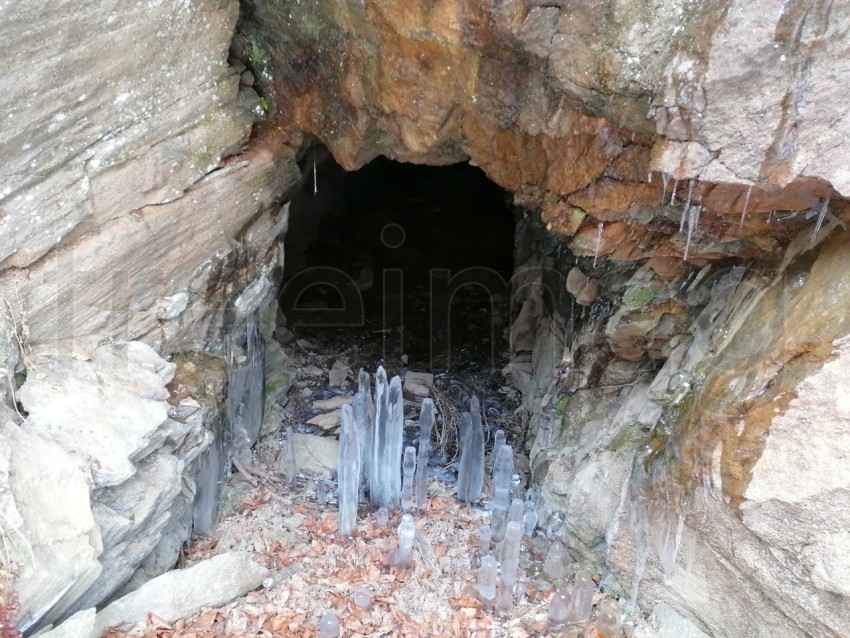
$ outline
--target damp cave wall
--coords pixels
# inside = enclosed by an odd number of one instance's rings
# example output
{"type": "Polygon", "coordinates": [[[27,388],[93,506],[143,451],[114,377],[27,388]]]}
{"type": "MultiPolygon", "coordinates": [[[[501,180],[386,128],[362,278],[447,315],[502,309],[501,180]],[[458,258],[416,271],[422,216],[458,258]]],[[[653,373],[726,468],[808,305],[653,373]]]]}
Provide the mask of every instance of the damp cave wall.
{"type": "MultiPolygon", "coordinates": [[[[31,540],[36,562],[21,572],[23,612],[28,619],[51,620],[79,603],[102,574],[121,581],[109,553],[120,547],[91,488],[91,450],[67,449],[55,441],[50,419],[19,429],[13,401],[29,394],[31,413],[60,398],[50,386],[43,397],[19,387],[22,371],[88,364],[112,341],[137,340],[151,347],[133,363],[160,371],[145,400],[162,415],[166,379],[172,374],[216,417],[225,370],[209,361],[204,383],[181,377],[189,368],[177,359],[174,371],[154,356],[211,349],[223,353],[227,335],[239,340],[249,317],[275,295],[284,258],[276,239],[286,228],[285,204],[301,178],[295,161],[307,134],[320,139],[347,170],[380,156],[437,165],[472,159],[551,233],[544,245],[562,244],[600,284],[599,308],[578,309],[580,316],[530,301],[509,373],[524,389],[530,418],[529,450],[544,520],[565,512],[561,533],[584,560],[607,565],[627,593],[639,550],[628,531],[628,504],[639,497],[652,504],[654,534],[685,521],[678,566],[666,583],[653,545],[639,593],[642,609],[664,605],[713,636],[839,636],[848,625],[848,409],[844,388],[848,287],[844,228],[848,113],[841,87],[849,68],[846,2],[612,3],[578,7],[456,2],[243,2],[217,1],[173,2],[142,6],[97,1],[80,10],[61,2],[18,2],[0,18],[2,54],[12,70],[3,78],[3,182],[0,191],[0,291],[3,295],[2,364],[8,407],[3,413],[3,465],[25,468],[15,450],[37,449],[59,469],[55,481],[74,490],[62,544],[41,535],[37,507],[27,510],[7,470],[1,474],[12,489],[2,507],[31,540]],[[682,227],[687,190],[694,180],[702,216],[682,227]],[[682,260],[689,233],[692,243],[689,261],[682,260]]],[[[131,528],[140,565],[167,535],[164,527],[131,528]]],[[[174,468],[199,448],[172,444],[153,458],[174,468]]],[[[95,403],[82,413],[93,424],[113,407],[95,403]]],[[[156,522],[175,501],[164,499],[150,513],[156,522]]],[[[193,425],[203,449],[211,423],[193,425]]],[[[146,425],[159,441],[165,421],[146,425]]]]}

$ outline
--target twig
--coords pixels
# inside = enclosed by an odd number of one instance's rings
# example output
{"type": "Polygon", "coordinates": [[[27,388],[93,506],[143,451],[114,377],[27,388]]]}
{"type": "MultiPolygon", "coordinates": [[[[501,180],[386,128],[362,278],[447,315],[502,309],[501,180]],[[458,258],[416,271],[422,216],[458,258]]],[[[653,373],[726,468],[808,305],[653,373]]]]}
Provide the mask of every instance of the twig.
{"type": "Polygon", "coordinates": [[[253,487],[259,487],[259,482],[255,476],[251,474],[243,464],[235,457],[231,457],[231,461],[234,466],[245,478],[253,487]]]}

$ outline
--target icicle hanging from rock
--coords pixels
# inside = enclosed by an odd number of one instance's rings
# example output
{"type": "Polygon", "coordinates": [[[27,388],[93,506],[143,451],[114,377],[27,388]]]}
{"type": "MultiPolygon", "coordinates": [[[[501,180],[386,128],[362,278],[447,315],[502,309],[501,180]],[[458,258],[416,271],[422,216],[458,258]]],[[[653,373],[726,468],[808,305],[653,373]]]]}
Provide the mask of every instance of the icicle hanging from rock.
{"type": "Polygon", "coordinates": [[[752,184],[747,189],[746,194],[739,225],[739,228],[742,228],[745,220],[749,204],[751,194],[752,190],[752,184]]]}
{"type": "Polygon", "coordinates": [[[414,480],[415,500],[415,506],[421,512],[427,511],[427,467],[430,456],[430,440],[435,418],[435,411],[433,399],[427,398],[422,400],[419,422],[420,431],[419,438],[419,443],[414,480]]]}
{"type": "Polygon", "coordinates": [[[361,452],[360,429],[355,421],[351,405],[343,405],[341,410],[342,418],[338,463],[339,525],[339,536],[349,536],[354,532],[359,498],[361,469],[361,452]]]}
{"type": "Polygon", "coordinates": [[[465,425],[463,436],[463,445],[458,474],[458,499],[470,503],[477,502],[480,498],[483,485],[485,453],[484,448],[484,438],[479,399],[474,394],[470,400],[470,412],[464,415],[465,425]]]}
{"type": "Polygon", "coordinates": [[[373,507],[386,507],[390,510],[398,510],[400,506],[401,478],[400,466],[403,446],[403,410],[401,380],[397,375],[388,384],[386,373],[383,367],[379,367],[376,376],[375,407],[375,426],[373,436],[373,451],[370,469],[370,479],[369,483],[370,499],[373,507]]]}

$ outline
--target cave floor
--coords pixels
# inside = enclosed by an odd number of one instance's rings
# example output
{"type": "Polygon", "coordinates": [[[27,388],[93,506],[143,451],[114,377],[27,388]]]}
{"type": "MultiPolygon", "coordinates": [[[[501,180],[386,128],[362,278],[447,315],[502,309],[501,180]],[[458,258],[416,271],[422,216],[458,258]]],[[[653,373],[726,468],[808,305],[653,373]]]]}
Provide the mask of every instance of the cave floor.
{"type": "MultiPolygon", "coordinates": [[[[406,375],[412,370],[401,357],[387,356],[383,340],[364,331],[359,336],[343,331],[316,332],[309,340],[279,328],[278,336],[296,374],[283,405],[266,411],[262,436],[248,462],[237,463],[223,490],[221,519],[211,537],[197,539],[185,551],[179,567],[189,566],[220,553],[235,550],[247,551],[271,572],[263,587],[224,606],[170,624],[152,616],[143,633],[108,632],[105,638],[189,638],[266,636],[309,638],[320,637],[319,620],[328,612],[338,616],[344,638],[388,636],[482,638],[581,635],[547,628],[547,612],[554,589],[540,577],[546,540],[541,536],[523,539],[522,568],[524,591],[509,614],[500,616],[477,600],[478,531],[485,509],[463,504],[454,497],[459,415],[474,392],[482,401],[490,474],[493,431],[503,429],[516,449],[515,467],[521,478],[515,493],[523,494],[529,465],[519,442],[525,439],[519,393],[501,376],[500,367],[465,357],[451,371],[436,371],[429,389],[438,409],[429,468],[429,505],[427,513],[418,515],[413,566],[406,568],[390,568],[387,557],[397,546],[398,513],[391,515],[388,528],[379,528],[374,511],[362,505],[353,538],[338,538],[335,476],[298,472],[294,485],[287,479],[287,431],[312,441],[336,441],[339,424],[333,409],[317,409],[317,401],[349,400],[356,388],[356,374],[361,366],[372,371],[380,363],[392,374],[406,375]],[[361,609],[351,598],[361,588],[371,593],[371,609],[361,609]],[[337,380],[330,379],[335,367],[337,380]]],[[[421,398],[405,393],[405,442],[415,441],[421,398]]],[[[485,482],[485,497],[493,491],[489,477],[485,482]]],[[[597,592],[598,601],[609,595],[597,592]]]]}

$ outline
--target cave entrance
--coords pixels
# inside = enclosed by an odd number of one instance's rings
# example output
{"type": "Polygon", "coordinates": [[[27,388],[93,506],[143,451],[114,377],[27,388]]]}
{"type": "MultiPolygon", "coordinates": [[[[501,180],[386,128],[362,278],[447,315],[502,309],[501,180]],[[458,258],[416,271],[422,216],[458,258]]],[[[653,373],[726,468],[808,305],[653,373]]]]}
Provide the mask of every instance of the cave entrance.
{"type": "Polygon", "coordinates": [[[331,350],[346,351],[357,365],[373,371],[378,364],[436,373],[469,368],[500,370],[507,345],[506,330],[510,317],[510,279],[513,269],[515,215],[510,194],[490,181],[480,169],[467,163],[440,167],[403,164],[380,157],[355,172],[346,172],[336,164],[323,146],[309,148],[302,159],[304,185],[292,201],[285,245],[285,271],[280,303],[289,328],[297,336],[331,350]]]}

